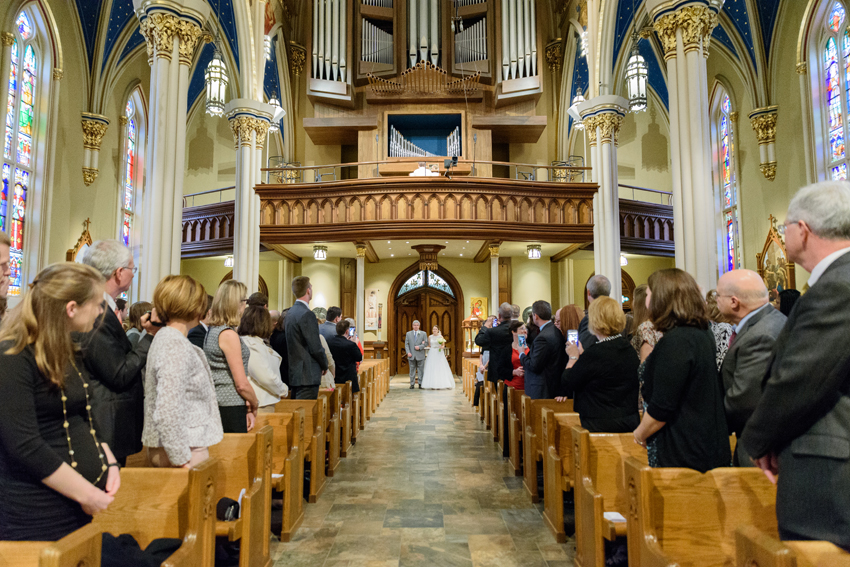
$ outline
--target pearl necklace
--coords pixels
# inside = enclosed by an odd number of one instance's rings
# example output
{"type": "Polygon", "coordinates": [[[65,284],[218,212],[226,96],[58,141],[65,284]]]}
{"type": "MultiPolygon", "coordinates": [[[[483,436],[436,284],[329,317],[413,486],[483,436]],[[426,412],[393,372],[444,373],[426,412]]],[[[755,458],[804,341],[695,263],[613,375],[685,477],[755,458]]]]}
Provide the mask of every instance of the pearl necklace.
{"type": "Polygon", "coordinates": [[[622,335],[618,334],[616,335],[610,336],[603,339],[597,341],[597,343],[601,343],[616,339],[617,338],[618,338],[622,335]]]}
{"type": "MultiPolygon", "coordinates": [[[[100,474],[92,484],[97,484],[108,469],[102,447],[97,439],[95,430],[93,426],[93,422],[91,410],[91,405],[88,392],[89,385],[85,380],[73,361],[70,362],[83,384],[86,401],[86,406],[90,427],[90,431],[99,455],[102,465],[100,474]]],[[[72,468],[76,469],[78,465],[75,459],[75,453],[73,449],[69,432],[69,424],[67,410],[66,406],[67,398],[64,388],[60,390],[64,416],[63,429],[64,427],[69,450],[68,450],[71,460],[71,464],[72,468]]]]}

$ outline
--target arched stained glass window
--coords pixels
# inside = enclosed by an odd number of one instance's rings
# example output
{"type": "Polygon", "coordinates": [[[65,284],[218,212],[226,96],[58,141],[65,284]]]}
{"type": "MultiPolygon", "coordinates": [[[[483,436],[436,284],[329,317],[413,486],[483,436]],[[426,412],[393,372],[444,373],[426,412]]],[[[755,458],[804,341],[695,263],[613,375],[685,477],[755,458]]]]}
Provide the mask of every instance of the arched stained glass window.
{"type": "Polygon", "coordinates": [[[402,285],[397,294],[398,297],[416,289],[424,287],[429,287],[440,291],[454,298],[454,294],[451,288],[444,278],[429,270],[425,270],[416,273],[412,276],[402,285]]]}
{"type": "Polygon", "coordinates": [[[34,173],[33,138],[35,130],[35,104],[39,86],[37,81],[39,60],[35,44],[35,29],[27,12],[22,10],[17,19],[11,53],[10,71],[7,86],[8,97],[5,111],[2,174],[2,189],[0,193],[0,230],[8,232],[11,240],[10,258],[11,272],[8,294],[14,296],[20,294],[22,283],[21,275],[24,261],[25,229],[27,218],[27,194],[31,187],[34,173]]]}
{"type": "Polygon", "coordinates": [[[826,161],[829,177],[833,179],[848,179],[848,174],[845,144],[848,112],[850,112],[850,30],[847,25],[846,11],[842,2],[836,1],[831,8],[825,26],[824,41],[821,54],[823,100],[826,105],[824,122],[826,134],[826,161]]]}
{"type": "Polygon", "coordinates": [[[135,106],[131,98],[127,103],[125,110],[126,127],[125,133],[124,171],[122,193],[121,239],[128,248],[131,243],[131,231],[133,226],[135,186],[136,178],[137,129],[135,113],[135,106]]]}
{"type": "Polygon", "coordinates": [[[740,227],[739,198],[738,194],[734,129],[735,125],[734,113],[729,95],[723,88],[718,88],[715,96],[713,136],[715,161],[714,167],[715,177],[715,198],[719,222],[718,255],[719,272],[723,273],[742,267],[740,245],[740,227]]]}

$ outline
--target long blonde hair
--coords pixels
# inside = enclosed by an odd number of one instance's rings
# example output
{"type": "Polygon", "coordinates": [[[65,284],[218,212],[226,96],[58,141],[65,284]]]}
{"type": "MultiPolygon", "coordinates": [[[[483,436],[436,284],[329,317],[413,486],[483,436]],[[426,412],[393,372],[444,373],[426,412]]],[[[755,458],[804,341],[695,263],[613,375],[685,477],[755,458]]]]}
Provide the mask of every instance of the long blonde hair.
{"type": "Polygon", "coordinates": [[[227,280],[220,285],[215,294],[212,305],[211,312],[210,326],[219,326],[238,327],[241,318],[240,307],[241,299],[246,299],[247,293],[247,287],[241,282],[234,280],[227,280]]]}
{"type": "Polygon", "coordinates": [[[0,329],[0,341],[11,341],[11,345],[3,353],[9,355],[19,354],[27,345],[32,345],[37,366],[50,383],[62,388],[69,363],[73,358],[78,347],[73,342],[65,305],[72,301],[81,306],[94,297],[98,285],[104,282],[103,276],[93,268],[84,264],[64,262],[50,265],[38,274],[19,305],[12,310],[0,329]]]}

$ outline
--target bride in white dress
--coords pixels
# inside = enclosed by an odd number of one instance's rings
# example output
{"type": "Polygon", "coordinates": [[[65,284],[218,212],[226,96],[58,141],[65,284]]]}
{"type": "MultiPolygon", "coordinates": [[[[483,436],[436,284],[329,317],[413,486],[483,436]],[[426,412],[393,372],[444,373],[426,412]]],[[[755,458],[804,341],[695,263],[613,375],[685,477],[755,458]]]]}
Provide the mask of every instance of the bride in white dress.
{"type": "Polygon", "coordinates": [[[454,375],[451,370],[445,355],[444,346],[439,341],[443,339],[442,335],[438,327],[434,326],[429,337],[429,346],[425,364],[424,375],[421,384],[421,389],[454,389],[455,385],[454,375]]]}

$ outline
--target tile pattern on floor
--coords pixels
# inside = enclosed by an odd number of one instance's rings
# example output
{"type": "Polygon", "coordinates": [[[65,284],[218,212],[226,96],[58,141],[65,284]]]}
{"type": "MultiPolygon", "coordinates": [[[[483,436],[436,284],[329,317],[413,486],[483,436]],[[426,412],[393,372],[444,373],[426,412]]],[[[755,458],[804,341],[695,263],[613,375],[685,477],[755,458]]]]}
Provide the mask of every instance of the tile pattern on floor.
{"type": "Polygon", "coordinates": [[[306,504],[304,521],[291,542],[283,543],[272,537],[276,567],[441,567],[564,567],[573,565],[574,543],[558,544],[545,525],[541,513],[543,504],[533,505],[519,480],[513,476],[499,449],[461,392],[459,380],[454,391],[409,390],[407,375],[392,379],[390,392],[333,476],[317,504],[306,504]]]}

